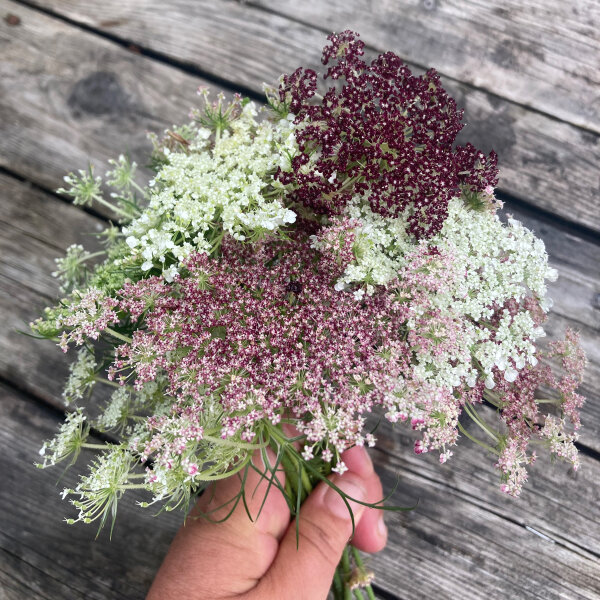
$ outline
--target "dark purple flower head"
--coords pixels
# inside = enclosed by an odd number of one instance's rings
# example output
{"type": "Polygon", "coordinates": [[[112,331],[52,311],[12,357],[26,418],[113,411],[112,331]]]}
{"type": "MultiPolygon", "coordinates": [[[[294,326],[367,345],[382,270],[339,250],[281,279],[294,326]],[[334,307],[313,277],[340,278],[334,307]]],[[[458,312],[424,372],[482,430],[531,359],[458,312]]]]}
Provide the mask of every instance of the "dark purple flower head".
{"type": "Polygon", "coordinates": [[[410,231],[417,237],[428,237],[439,231],[447,214],[448,200],[465,188],[470,192],[481,192],[497,183],[496,155],[492,152],[488,157],[471,146],[452,148],[461,126],[462,113],[443,88],[436,72],[432,69],[422,76],[415,77],[398,56],[391,52],[384,53],[368,64],[362,59],[364,44],[354,32],[329,35],[330,44],[324,48],[322,62],[329,66],[323,77],[343,81],[342,86],[330,87],[322,98],[316,94],[316,73],[309,69],[298,69],[291,75],[283,77],[279,92],[280,98],[294,115],[298,128],[296,135],[300,152],[292,161],[290,171],[279,170],[277,177],[282,183],[293,186],[293,198],[319,213],[339,214],[350,198],[357,193],[365,197],[374,211],[385,216],[396,216],[407,210],[410,231]]]}

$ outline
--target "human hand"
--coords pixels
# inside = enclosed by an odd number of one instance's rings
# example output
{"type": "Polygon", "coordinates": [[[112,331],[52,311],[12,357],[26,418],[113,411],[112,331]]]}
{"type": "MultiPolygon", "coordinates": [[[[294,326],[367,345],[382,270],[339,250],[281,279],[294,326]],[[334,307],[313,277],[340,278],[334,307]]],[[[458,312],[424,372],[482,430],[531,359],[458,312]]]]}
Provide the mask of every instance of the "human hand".
{"type": "MultiPolygon", "coordinates": [[[[219,482],[212,493],[204,494],[176,536],[147,596],[147,600],[280,600],[320,600],[326,598],[343,551],[352,533],[352,523],[347,507],[339,494],[321,481],[300,508],[299,543],[297,547],[295,522],[290,520],[290,512],[282,493],[272,485],[259,518],[251,521],[240,502],[231,516],[223,523],[215,523],[203,518],[192,518],[195,510],[206,512],[221,506],[237,494],[241,481],[235,476],[219,482]]],[[[355,447],[342,454],[348,470],[344,475],[331,475],[330,480],[349,496],[358,500],[373,503],[382,499],[382,486],[365,448],[355,447]]],[[[350,501],[356,525],[352,544],[362,551],[375,552],[384,548],[387,538],[387,530],[383,522],[383,512],[350,501]]],[[[249,470],[246,482],[248,510],[253,516],[257,515],[269,483],[253,470],[249,470]]],[[[231,504],[212,513],[213,519],[222,518],[231,508],[231,504]]]]}

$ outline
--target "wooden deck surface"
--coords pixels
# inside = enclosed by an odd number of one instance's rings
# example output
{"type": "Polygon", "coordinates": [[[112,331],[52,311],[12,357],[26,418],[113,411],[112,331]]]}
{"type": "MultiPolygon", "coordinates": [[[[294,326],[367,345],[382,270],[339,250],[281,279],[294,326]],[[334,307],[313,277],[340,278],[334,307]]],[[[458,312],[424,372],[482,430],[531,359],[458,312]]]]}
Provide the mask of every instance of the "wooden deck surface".
{"type": "Polygon", "coordinates": [[[293,0],[218,1],[214,0],[0,0],[0,441],[0,600],[93,598],[98,600],[143,598],[182,515],[153,516],[135,506],[135,496],[123,502],[111,542],[106,531],[95,540],[95,528],[66,525],[61,519],[69,510],[58,491],[77,478],[77,466],[56,486],[62,471],[33,469],[38,449],[64,417],[61,395],[67,361],[56,348],[16,333],[57,295],[52,262],[69,243],[89,243],[91,233],[103,226],[106,215],[82,210],[53,194],[65,172],[94,162],[100,167],[124,149],[141,161],[149,149],[145,134],[185,120],[199,84],[260,98],[261,85],[302,64],[317,65],[326,32],[348,28],[359,30],[372,51],[395,49],[414,70],[433,65],[466,112],[464,136],[485,150],[497,149],[501,167],[500,195],[512,213],[543,238],[560,277],[550,290],[555,302],[547,329],[550,337],[561,335],[567,325],[579,329],[590,362],[582,392],[587,396],[580,441],[582,468],[575,476],[565,465],[539,460],[519,501],[499,493],[491,458],[463,441],[448,464],[441,467],[434,457],[413,455],[411,433],[402,428],[384,430],[373,456],[388,490],[398,478],[397,504],[420,502],[416,510],[388,518],[390,537],[387,549],[369,560],[377,576],[377,597],[396,600],[600,599],[600,34],[600,0],[293,0]]]}

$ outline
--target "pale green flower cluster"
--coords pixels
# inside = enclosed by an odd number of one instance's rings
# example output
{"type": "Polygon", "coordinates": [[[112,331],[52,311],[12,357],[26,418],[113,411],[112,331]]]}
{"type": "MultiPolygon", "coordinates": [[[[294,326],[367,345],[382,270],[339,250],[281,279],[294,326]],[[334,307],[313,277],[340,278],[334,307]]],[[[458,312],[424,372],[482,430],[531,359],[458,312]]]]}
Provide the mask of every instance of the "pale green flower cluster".
{"type": "Polygon", "coordinates": [[[90,475],[81,477],[76,489],[64,489],[63,498],[69,495],[79,496],[78,500],[72,498],[71,502],[79,512],[78,519],[65,519],[71,524],[77,521],[88,523],[100,517],[101,528],[110,514],[113,518],[113,526],[117,508],[117,504],[126,489],[135,489],[139,485],[129,482],[137,476],[131,473],[134,457],[120,446],[113,446],[107,445],[104,453],[98,455],[89,465],[90,475]]]}
{"type": "MultiPolygon", "coordinates": [[[[239,434],[223,439],[222,434],[222,407],[216,399],[205,397],[203,403],[203,410],[193,415],[175,414],[164,400],[153,409],[153,419],[160,424],[160,437],[168,440],[173,450],[173,455],[163,460],[155,459],[151,469],[147,469],[143,479],[145,488],[153,493],[151,501],[141,503],[142,506],[163,502],[167,511],[189,502],[191,491],[213,481],[226,478],[240,470],[248,463],[254,451],[265,446],[243,441],[239,434]]],[[[131,434],[124,446],[144,461],[148,459],[146,454],[152,447],[156,432],[145,419],[127,433],[131,434]]],[[[153,393],[152,384],[146,384],[140,394],[150,399],[153,393]]],[[[164,381],[157,384],[154,391],[162,395],[166,393],[164,381]]]]}
{"type": "Polygon", "coordinates": [[[126,423],[129,415],[129,404],[131,396],[131,392],[129,386],[119,386],[112,394],[108,403],[104,408],[98,420],[99,426],[107,430],[116,429],[121,423],[126,423]]]}
{"type": "MultiPolygon", "coordinates": [[[[384,285],[396,278],[399,270],[405,263],[404,256],[414,248],[414,243],[409,238],[406,232],[406,221],[403,215],[396,218],[388,218],[373,212],[360,196],[356,196],[346,207],[345,214],[361,224],[359,228],[355,229],[355,241],[353,250],[356,258],[347,268],[336,284],[336,289],[341,290],[355,283],[365,284],[365,292],[370,295],[374,292],[377,285],[384,285]]],[[[318,242],[314,242],[312,246],[320,250],[318,242]]],[[[358,295],[364,292],[360,289],[358,295]]]]}
{"type": "Polygon", "coordinates": [[[575,444],[579,437],[576,431],[570,434],[566,433],[565,421],[564,417],[560,419],[552,415],[547,415],[543,426],[540,432],[541,437],[549,442],[551,453],[560,458],[562,458],[573,464],[575,471],[580,467],[580,461],[577,448],[575,444]]]}
{"type": "Polygon", "coordinates": [[[137,165],[124,155],[120,155],[118,160],[110,160],[109,164],[114,168],[107,172],[107,183],[119,191],[111,193],[112,202],[105,199],[102,190],[102,178],[94,175],[94,170],[91,164],[87,171],[80,170],[76,173],[72,172],[63,177],[64,181],[69,187],[57,189],[57,192],[72,197],[75,205],[89,206],[97,204],[109,209],[119,218],[120,222],[125,223],[140,214],[136,193],[140,193],[143,199],[146,192],[134,180],[137,165]]]}
{"type": "Polygon", "coordinates": [[[55,258],[56,267],[56,271],[52,272],[52,276],[57,278],[60,283],[60,292],[67,293],[75,289],[83,283],[87,274],[86,264],[92,259],[103,254],[103,252],[91,253],[84,249],[83,245],[73,244],[67,248],[64,257],[55,258]]]}
{"type": "MultiPolygon", "coordinates": [[[[183,260],[193,251],[212,252],[226,232],[235,239],[252,241],[295,221],[297,215],[281,203],[282,192],[274,184],[272,176],[283,157],[295,153],[295,142],[290,121],[282,120],[274,124],[267,121],[260,123],[256,120],[256,110],[251,102],[243,107],[239,117],[232,121],[230,126],[217,137],[213,148],[209,148],[210,129],[199,128],[187,151],[170,152],[165,148],[167,162],[159,171],[151,184],[152,190],[148,207],[140,217],[132,221],[124,230],[126,241],[130,248],[143,259],[142,270],[147,271],[152,268],[165,266],[166,255],[171,254],[178,262],[183,260]]],[[[169,272],[165,267],[169,278],[177,271],[174,266],[169,272]]]]}
{"type": "Polygon", "coordinates": [[[519,222],[510,217],[505,225],[495,213],[486,210],[478,212],[471,210],[459,199],[453,199],[449,205],[449,214],[439,235],[431,241],[441,251],[453,256],[455,263],[461,267],[461,273],[446,296],[437,298],[440,308],[462,316],[466,336],[464,342],[471,346],[474,357],[487,375],[486,386],[491,389],[495,384],[490,374],[494,366],[503,371],[506,381],[514,381],[518,373],[510,366],[509,359],[513,359],[517,368],[523,368],[526,362],[536,363],[534,341],[545,334],[543,329],[536,326],[529,312],[521,311],[513,317],[505,309],[497,326],[489,325],[486,320],[491,318],[495,307],[503,306],[509,299],[519,301],[531,294],[543,304],[547,292],[545,280],[555,281],[558,272],[549,266],[544,243],[519,222]],[[472,321],[463,317],[471,317],[472,321]]]}
{"type": "Polygon", "coordinates": [[[80,410],[67,415],[65,420],[60,427],[58,432],[52,440],[45,442],[39,452],[43,459],[43,463],[37,465],[43,468],[54,465],[70,456],[72,464],[74,463],[89,433],[89,427],[87,424],[85,416],[80,410]]]}
{"type": "Polygon", "coordinates": [[[95,378],[97,365],[93,354],[87,348],[83,348],[78,351],[77,358],[69,367],[70,373],[63,391],[63,399],[67,405],[83,398],[85,394],[91,391],[96,382],[95,378]]]}
{"type": "Polygon", "coordinates": [[[505,225],[494,212],[471,210],[459,199],[453,199],[449,205],[449,213],[440,234],[430,242],[454,257],[464,270],[463,276],[456,283],[451,304],[459,313],[479,320],[488,318],[493,314],[492,304],[500,305],[512,298],[520,300],[530,293],[541,299],[546,295],[545,279],[552,281],[558,276],[556,270],[549,267],[544,243],[519,222],[510,217],[505,225]]]}

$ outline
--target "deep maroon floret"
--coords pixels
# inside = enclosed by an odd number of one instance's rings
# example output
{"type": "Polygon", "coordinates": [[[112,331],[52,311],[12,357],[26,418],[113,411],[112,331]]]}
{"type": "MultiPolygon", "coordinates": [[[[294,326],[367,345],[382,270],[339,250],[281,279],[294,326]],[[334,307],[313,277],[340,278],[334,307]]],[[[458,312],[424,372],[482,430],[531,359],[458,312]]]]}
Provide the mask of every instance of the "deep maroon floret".
{"type": "Polygon", "coordinates": [[[340,80],[343,84],[330,87],[321,99],[316,93],[316,74],[311,69],[298,69],[291,75],[283,77],[279,92],[281,101],[288,105],[298,127],[296,134],[300,152],[291,162],[291,170],[278,170],[277,177],[281,182],[294,188],[293,198],[319,213],[339,214],[353,195],[362,194],[375,212],[389,217],[407,212],[410,231],[417,237],[428,237],[439,231],[447,215],[448,200],[464,191],[481,192],[497,183],[497,160],[494,152],[487,156],[470,145],[454,149],[453,144],[461,128],[462,112],[441,85],[438,74],[432,69],[420,77],[415,77],[398,56],[391,52],[384,53],[368,64],[362,59],[364,44],[351,30],[328,36],[330,44],[324,48],[322,60],[328,67],[322,79],[340,80]]]}
{"type": "Polygon", "coordinates": [[[291,293],[298,294],[302,292],[303,287],[301,283],[297,281],[290,281],[286,286],[286,291],[291,293]]]}

